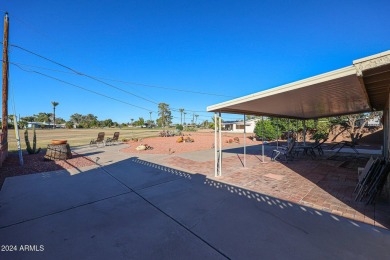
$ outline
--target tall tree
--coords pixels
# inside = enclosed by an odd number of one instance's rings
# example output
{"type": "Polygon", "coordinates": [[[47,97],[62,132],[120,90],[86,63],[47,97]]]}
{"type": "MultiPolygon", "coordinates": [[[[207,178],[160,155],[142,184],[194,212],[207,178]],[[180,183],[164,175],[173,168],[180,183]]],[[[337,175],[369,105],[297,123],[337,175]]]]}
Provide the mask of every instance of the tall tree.
{"type": "Polygon", "coordinates": [[[184,112],[183,115],[184,113],[184,124],[187,124],[185,123],[186,119],[185,121],[185,115],[188,113],[184,112]]]}
{"type": "Polygon", "coordinates": [[[185,110],[182,108],[180,108],[179,111],[181,115],[181,125],[183,125],[183,120],[182,122],[183,117],[183,114],[185,110]]]}
{"type": "Polygon", "coordinates": [[[195,117],[195,124],[197,124],[197,120],[199,116],[199,115],[196,114],[195,117]]]}
{"type": "Polygon", "coordinates": [[[56,121],[55,118],[55,114],[56,106],[60,105],[59,104],[58,102],[52,101],[51,103],[53,106],[53,127],[55,130],[55,125],[56,121]]]}
{"type": "Polygon", "coordinates": [[[162,127],[169,126],[172,122],[172,118],[171,111],[169,107],[169,104],[163,103],[159,103],[158,108],[158,113],[160,117],[158,120],[160,123],[162,127]]]}

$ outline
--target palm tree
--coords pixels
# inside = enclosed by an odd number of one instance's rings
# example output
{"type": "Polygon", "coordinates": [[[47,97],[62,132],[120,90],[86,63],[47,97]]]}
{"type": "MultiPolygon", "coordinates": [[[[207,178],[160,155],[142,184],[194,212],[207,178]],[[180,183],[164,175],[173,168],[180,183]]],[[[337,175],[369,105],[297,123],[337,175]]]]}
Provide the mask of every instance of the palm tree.
{"type": "Polygon", "coordinates": [[[182,107],[181,109],[179,109],[180,114],[181,112],[181,125],[183,125],[182,117],[183,117],[184,110],[182,107]]]}
{"type": "Polygon", "coordinates": [[[152,111],[148,112],[150,113],[150,123],[152,120],[152,111]]]}
{"type": "Polygon", "coordinates": [[[133,127],[133,123],[134,119],[132,117],[131,119],[131,124],[133,127]]]}
{"type": "Polygon", "coordinates": [[[184,125],[185,123],[185,115],[188,113],[184,112],[184,125]]]}
{"type": "Polygon", "coordinates": [[[197,118],[200,116],[196,114],[195,117],[195,124],[197,124],[197,118]]]}
{"type": "Polygon", "coordinates": [[[56,106],[60,105],[59,104],[58,102],[53,101],[51,102],[53,106],[53,129],[55,129],[55,114],[56,106]]]}

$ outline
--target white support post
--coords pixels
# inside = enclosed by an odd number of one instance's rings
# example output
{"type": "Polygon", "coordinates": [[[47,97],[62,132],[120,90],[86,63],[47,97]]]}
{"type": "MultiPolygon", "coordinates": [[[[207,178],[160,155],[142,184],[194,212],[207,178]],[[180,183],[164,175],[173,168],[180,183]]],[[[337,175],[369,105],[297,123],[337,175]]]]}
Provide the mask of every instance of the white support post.
{"type": "Polygon", "coordinates": [[[215,113],[214,116],[214,129],[215,127],[214,136],[214,142],[215,158],[215,177],[219,176],[218,175],[218,152],[217,135],[217,129],[218,125],[217,118],[217,113],[215,113]]]}
{"type": "Polygon", "coordinates": [[[244,167],[246,167],[246,118],[244,113],[244,167]]]}
{"type": "Polygon", "coordinates": [[[265,162],[264,155],[264,124],[263,115],[262,118],[262,160],[263,164],[265,162]]]}
{"type": "Polygon", "coordinates": [[[306,143],[306,120],[303,120],[303,144],[305,147],[306,143]]]}
{"type": "Polygon", "coordinates": [[[220,112],[219,115],[219,174],[217,175],[222,176],[222,117],[220,112]]]}

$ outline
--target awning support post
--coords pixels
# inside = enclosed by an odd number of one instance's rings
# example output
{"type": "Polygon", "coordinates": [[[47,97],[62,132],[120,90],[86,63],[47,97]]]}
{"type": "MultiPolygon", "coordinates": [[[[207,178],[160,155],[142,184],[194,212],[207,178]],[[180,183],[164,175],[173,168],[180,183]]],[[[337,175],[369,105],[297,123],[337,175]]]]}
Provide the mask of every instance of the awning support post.
{"type": "Polygon", "coordinates": [[[218,175],[218,152],[217,135],[217,129],[218,125],[217,120],[217,113],[215,113],[214,116],[214,142],[215,158],[215,177],[219,176],[218,175]]]}
{"type": "Polygon", "coordinates": [[[246,167],[246,117],[244,113],[244,167],[246,167]]]}
{"type": "Polygon", "coordinates": [[[306,120],[303,120],[303,143],[305,147],[306,144],[306,120]]]}
{"type": "Polygon", "coordinates": [[[222,176],[222,119],[221,112],[219,112],[219,171],[218,176],[222,176]]]}
{"type": "Polygon", "coordinates": [[[264,124],[263,115],[262,118],[262,160],[263,164],[265,162],[264,155],[264,124]]]}

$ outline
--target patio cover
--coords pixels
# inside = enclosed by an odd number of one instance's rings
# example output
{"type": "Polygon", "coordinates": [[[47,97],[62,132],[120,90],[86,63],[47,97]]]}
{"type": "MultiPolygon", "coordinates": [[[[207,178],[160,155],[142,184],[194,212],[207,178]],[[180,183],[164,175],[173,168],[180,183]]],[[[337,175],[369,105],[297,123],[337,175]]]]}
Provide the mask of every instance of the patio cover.
{"type": "Polygon", "coordinates": [[[353,65],[305,79],[228,101],[207,107],[207,112],[215,112],[252,115],[259,115],[303,119],[310,119],[341,115],[358,113],[384,109],[388,98],[390,83],[390,51],[386,51],[381,53],[353,61],[353,65]]]}
{"type": "MultiPolygon", "coordinates": [[[[384,110],[388,108],[390,83],[390,51],[386,51],[381,53],[353,61],[353,65],[267,90],[207,107],[207,112],[215,112],[214,119],[215,123],[215,176],[222,176],[222,155],[221,118],[217,119],[217,114],[226,113],[250,115],[282,117],[286,118],[311,119],[373,111],[378,110],[384,110]]],[[[388,120],[385,119],[385,150],[388,150],[387,144],[388,140],[387,129],[388,120]]],[[[244,167],[246,167],[246,133],[244,129],[244,167]]],[[[264,144],[262,146],[263,163],[264,161],[264,144]]]]}

